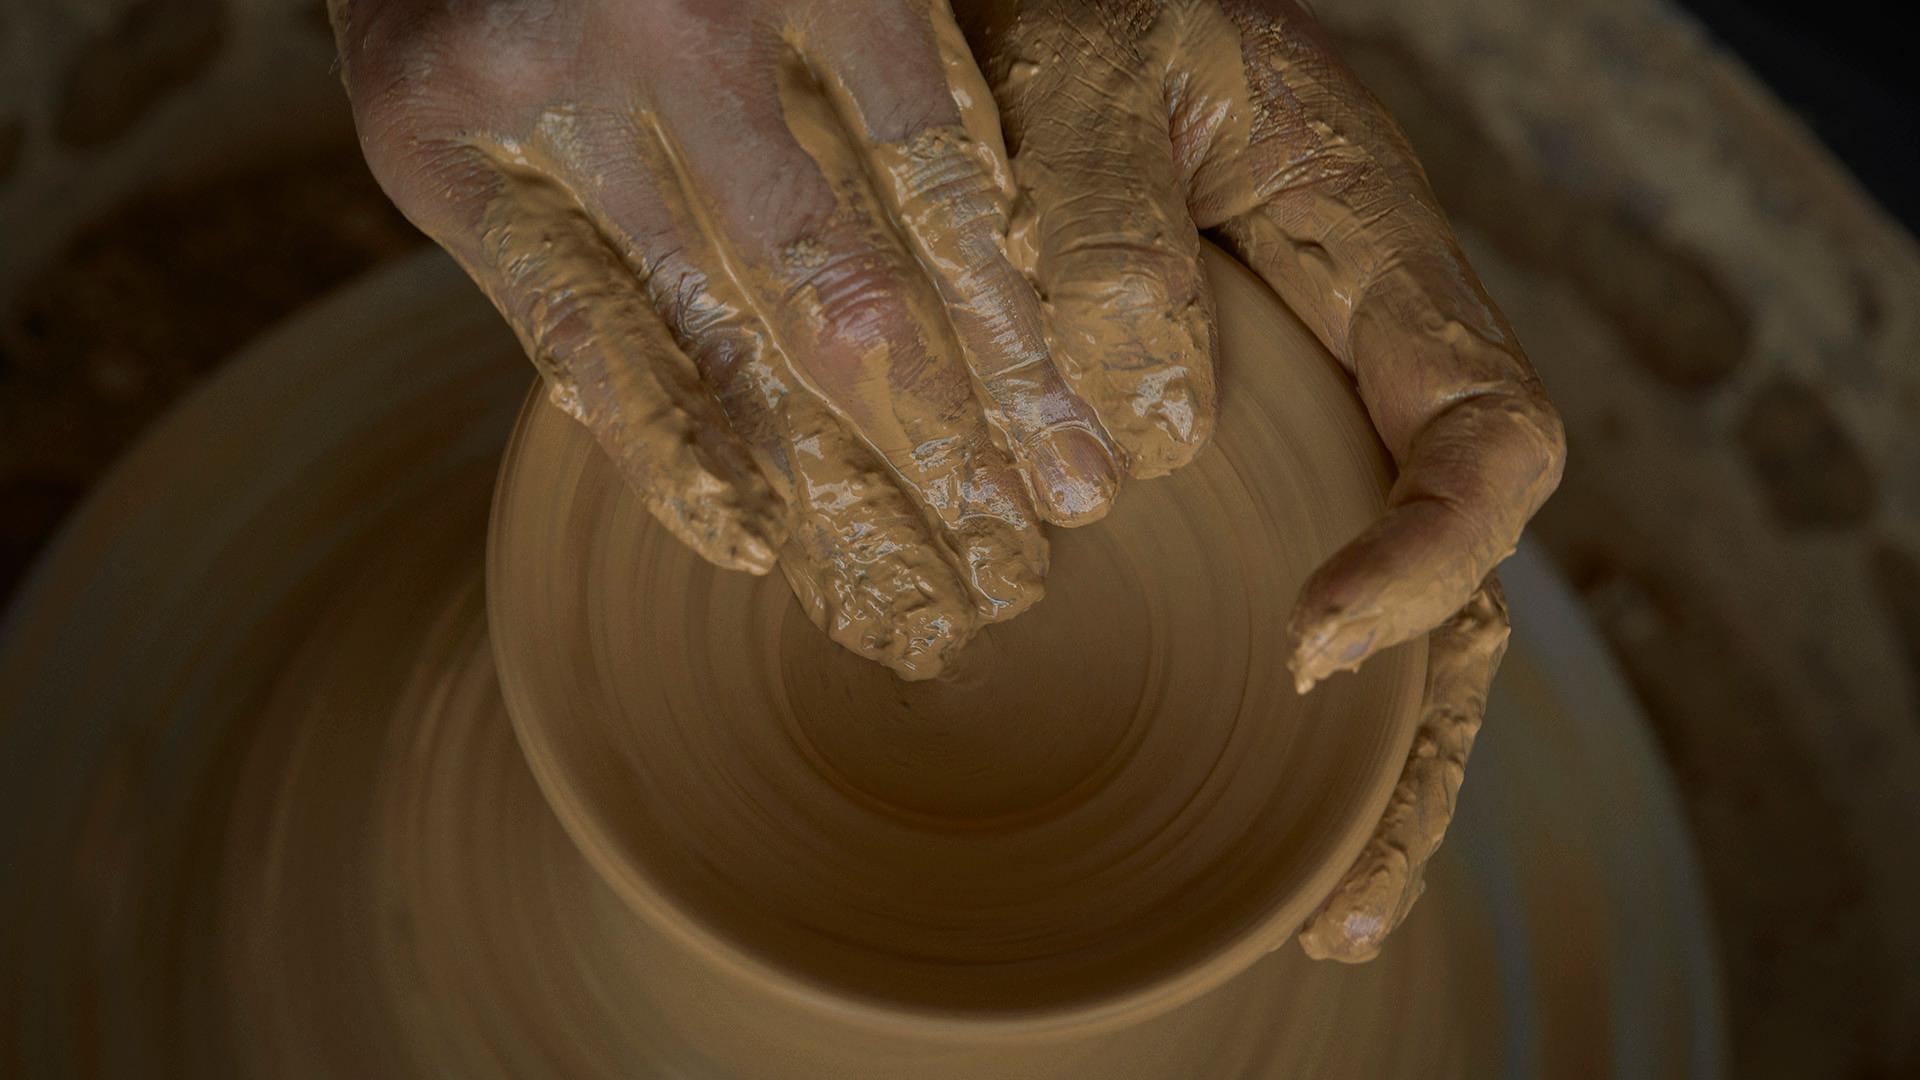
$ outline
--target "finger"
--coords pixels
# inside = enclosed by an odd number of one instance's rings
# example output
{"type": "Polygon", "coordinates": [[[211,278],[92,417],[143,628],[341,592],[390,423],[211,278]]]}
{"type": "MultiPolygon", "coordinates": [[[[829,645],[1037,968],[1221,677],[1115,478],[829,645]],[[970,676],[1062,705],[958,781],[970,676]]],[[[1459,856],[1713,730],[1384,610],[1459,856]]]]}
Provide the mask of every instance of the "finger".
{"type": "Polygon", "coordinates": [[[1110,22],[1130,18],[1114,8],[1053,2],[1024,10],[989,74],[1004,114],[1016,180],[1030,207],[1036,275],[1051,312],[1055,361],[1076,393],[1091,405],[1136,476],[1159,476],[1191,460],[1211,434],[1216,405],[1212,300],[1199,260],[1199,240],[1175,163],[1164,57],[1156,52],[1159,39],[1110,22]]]}
{"type": "MultiPolygon", "coordinates": [[[[796,476],[807,512],[797,515],[793,537],[782,556],[781,567],[808,617],[840,645],[887,666],[904,679],[915,680],[939,676],[985,621],[965,588],[931,542],[924,519],[864,447],[846,445],[867,467],[850,471],[831,459],[824,440],[798,442],[796,476]]],[[[832,415],[815,405],[820,423],[833,426],[838,438],[846,439],[832,415]]]]}
{"type": "Polygon", "coordinates": [[[1448,605],[1471,593],[1474,581],[1510,554],[1522,528],[1558,482],[1560,453],[1558,425],[1535,390],[1488,390],[1443,407],[1400,459],[1402,472],[1390,492],[1386,514],[1317,569],[1303,587],[1289,625],[1290,665],[1301,692],[1337,670],[1352,670],[1373,653],[1417,635],[1447,616],[1448,605]]]}
{"type": "Polygon", "coordinates": [[[1423,890],[1422,870],[1439,846],[1452,817],[1465,765],[1483,718],[1487,692],[1504,653],[1509,631],[1506,603],[1497,579],[1490,576],[1465,606],[1430,635],[1423,712],[1411,752],[1376,831],[1331,896],[1307,922],[1298,938],[1310,957],[1360,963],[1376,955],[1385,936],[1401,923],[1423,890]]]}
{"type": "Polygon", "coordinates": [[[989,403],[988,417],[998,426],[1031,483],[1041,516],[1059,525],[1080,525],[1105,515],[1119,479],[1095,412],[1070,391],[1054,366],[1046,341],[1039,297],[1004,249],[1014,193],[992,99],[945,4],[924,5],[888,5],[878,14],[853,6],[829,6],[804,38],[842,122],[866,155],[882,202],[939,291],[965,360],[989,403]],[[875,53],[889,57],[885,66],[870,62],[875,53]]]}
{"type": "Polygon", "coordinates": [[[1205,138],[1207,161],[1197,170],[1196,199],[1202,226],[1218,226],[1229,247],[1268,281],[1350,370],[1377,429],[1401,469],[1384,517],[1320,568],[1306,583],[1290,623],[1291,666],[1300,689],[1421,632],[1455,611],[1516,542],[1521,529],[1557,485],[1564,460],[1564,435],[1557,415],[1506,322],[1473,274],[1400,131],[1331,50],[1315,24],[1290,0],[1269,0],[1262,10],[1238,9],[1223,30],[1239,43],[1240,70],[1194,64],[1194,96],[1205,114],[1220,118],[1205,138]]]}
{"type": "Polygon", "coordinates": [[[944,560],[927,521],[869,449],[859,443],[813,394],[793,380],[702,225],[699,212],[655,133],[623,110],[577,110],[561,130],[542,131],[540,144],[642,281],[647,293],[791,509],[791,534],[779,563],[810,619],[839,643],[912,679],[936,675],[977,629],[978,620],[969,592],[944,560]]]}
{"type": "Polygon", "coordinates": [[[786,539],[786,511],[700,378],[647,301],[630,271],[564,186],[525,164],[499,160],[473,147],[450,146],[433,153],[395,200],[466,268],[505,316],[544,378],[553,401],[586,426],[661,524],[706,559],[725,568],[766,573],[786,539]]]}
{"type": "Polygon", "coordinates": [[[701,76],[740,88],[735,95],[696,93],[670,69],[654,81],[662,128],[676,133],[675,151],[751,301],[792,368],[879,454],[940,530],[982,614],[1005,618],[1030,606],[1041,594],[1048,548],[1023,483],[1008,457],[994,444],[936,293],[894,231],[811,71],[771,28],[755,28],[746,40],[707,40],[714,28],[695,22],[680,30],[693,38],[678,53],[698,58],[701,76]],[[780,63],[778,93],[764,93],[751,64],[764,65],[771,49],[780,63]]]}

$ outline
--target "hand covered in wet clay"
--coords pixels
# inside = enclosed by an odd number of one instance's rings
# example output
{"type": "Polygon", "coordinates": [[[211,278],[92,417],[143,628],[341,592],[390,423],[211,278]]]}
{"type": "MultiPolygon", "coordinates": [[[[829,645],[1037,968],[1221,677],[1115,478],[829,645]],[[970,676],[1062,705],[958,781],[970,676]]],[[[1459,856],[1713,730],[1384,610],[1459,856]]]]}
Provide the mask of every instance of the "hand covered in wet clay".
{"type": "Polygon", "coordinates": [[[1077,395],[1046,345],[1040,297],[1006,252],[1015,195],[989,92],[945,3],[904,0],[333,0],[343,73],[369,164],[398,207],[460,262],[511,322],[557,403],[586,426],[660,521],[714,564],[764,574],[777,560],[815,621],[844,644],[913,678],[934,674],[980,623],[1014,616],[1040,597],[1049,552],[1040,523],[1081,524],[1104,514],[1122,472],[1160,473],[1186,460],[1204,440],[1211,388],[1205,343],[1183,338],[1148,369],[1132,354],[1107,359],[1078,354],[1074,384],[1110,367],[1153,392],[1124,400],[1077,395]]]}
{"type": "Polygon", "coordinates": [[[1211,302],[1199,260],[1199,229],[1210,230],[1269,283],[1347,368],[1400,471],[1385,516],[1309,578],[1292,618],[1290,666],[1301,689],[1405,639],[1429,634],[1428,692],[1416,745],[1377,834],[1300,940],[1313,956],[1365,960],[1408,911],[1446,825],[1507,629],[1493,568],[1558,481],[1564,449],[1560,424],[1509,328],[1468,267],[1402,135],[1292,0],[1038,0],[960,4],[965,41],[944,4],[907,0],[334,0],[344,74],[370,164],[397,204],[466,266],[515,327],[558,402],[586,425],[665,525],[719,565],[764,572],[777,560],[814,619],[839,641],[910,676],[933,674],[979,623],[1016,614],[1038,598],[1047,555],[1038,523],[1083,524],[1104,514],[1123,475],[1156,476],[1189,461],[1210,435],[1215,395],[1211,302]]]}
{"type": "Polygon", "coordinates": [[[1021,233],[1051,317],[1056,363],[1088,400],[1130,402],[1145,414],[1161,386],[1184,386],[1183,402],[1203,411],[1213,391],[1203,375],[1209,303],[1198,265],[1197,230],[1210,230],[1279,294],[1348,371],[1399,471],[1384,516],[1308,578],[1291,619],[1289,665],[1301,690],[1394,644],[1428,634],[1430,660],[1420,730],[1384,818],[1352,870],[1299,936],[1309,955],[1348,961],[1369,959],[1419,896],[1423,868],[1443,836],[1509,627],[1494,568],[1559,481],[1564,454],[1563,427],[1508,325],[1469,267],[1402,132],[1336,55],[1318,25],[1294,0],[1026,0],[963,10],[965,25],[1002,111],[1004,135],[1028,227],[1021,233]]]}

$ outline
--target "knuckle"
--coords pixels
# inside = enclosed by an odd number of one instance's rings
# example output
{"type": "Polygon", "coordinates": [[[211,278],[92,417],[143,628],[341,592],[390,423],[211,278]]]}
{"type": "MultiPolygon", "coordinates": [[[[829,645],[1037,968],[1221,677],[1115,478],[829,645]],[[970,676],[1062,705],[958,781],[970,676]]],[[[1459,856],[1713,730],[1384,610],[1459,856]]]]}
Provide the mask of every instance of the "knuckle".
{"type": "Polygon", "coordinates": [[[1118,316],[1132,320],[1162,318],[1177,315],[1198,302],[1201,287],[1197,267],[1191,254],[1176,250],[1157,236],[1121,235],[1103,232],[1085,236],[1059,253],[1056,280],[1063,284],[1066,302],[1094,304],[1118,316]]]}
{"type": "Polygon", "coordinates": [[[668,326],[686,338],[699,338],[734,313],[712,296],[703,273],[693,264],[683,249],[675,249],[651,258],[644,281],[647,296],[668,326]]]}
{"type": "Polygon", "coordinates": [[[1567,443],[1564,423],[1557,409],[1542,397],[1537,401],[1536,422],[1542,433],[1545,471],[1556,479],[1563,473],[1567,452],[1567,443]]]}
{"type": "Polygon", "coordinates": [[[1518,476],[1521,471],[1530,476],[1556,481],[1563,469],[1566,455],[1566,435],[1561,417],[1531,373],[1523,372],[1517,377],[1504,374],[1495,381],[1466,393],[1440,411],[1428,423],[1431,438],[1444,438],[1477,460],[1499,467],[1500,476],[1518,476]],[[1498,446],[1497,455],[1486,447],[1498,446]]]}
{"type": "Polygon", "coordinates": [[[573,58],[553,19],[558,6],[536,4],[519,0],[489,0],[452,9],[440,21],[441,46],[445,51],[451,69],[472,92],[482,93],[491,99],[507,101],[546,100],[567,79],[573,58]]]}
{"type": "Polygon", "coordinates": [[[1556,485],[1564,469],[1567,447],[1564,425],[1558,411],[1545,396],[1538,383],[1529,383],[1502,397],[1502,410],[1509,417],[1518,437],[1527,443],[1530,462],[1538,476],[1549,486],[1556,485]]]}
{"type": "Polygon", "coordinates": [[[577,359],[617,343],[622,350],[638,348],[644,339],[635,331],[633,301],[594,282],[552,277],[536,259],[508,270],[499,295],[505,315],[523,334],[528,351],[545,372],[562,374],[570,370],[577,359]]]}
{"type": "Polygon", "coordinates": [[[1146,259],[1130,265],[1114,267],[1100,279],[1090,283],[1099,301],[1121,319],[1135,321],[1164,319],[1184,309],[1193,301],[1193,291],[1185,283],[1170,279],[1169,268],[1146,259]]]}
{"type": "Polygon", "coordinates": [[[1503,585],[1497,573],[1489,572],[1475,598],[1474,603],[1484,609],[1488,621],[1504,629],[1509,621],[1509,607],[1503,585]]]}
{"type": "Polygon", "coordinates": [[[581,351],[593,337],[592,317],[588,309],[589,300],[571,290],[555,296],[542,297],[532,301],[529,324],[542,351],[556,356],[571,356],[581,351]]]}
{"type": "Polygon", "coordinates": [[[911,317],[901,292],[902,268],[888,253],[870,248],[855,247],[829,251],[817,257],[798,277],[791,295],[807,298],[823,346],[862,349],[877,342],[895,339],[910,327],[911,317]]]}
{"type": "Polygon", "coordinates": [[[921,200],[934,205],[977,214],[991,212],[1003,214],[995,179],[983,154],[992,152],[981,150],[953,125],[923,126],[901,145],[901,186],[921,200]]]}
{"type": "Polygon", "coordinates": [[[370,12],[357,8],[342,47],[342,60],[350,95],[358,109],[383,114],[406,111],[433,98],[437,88],[433,75],[442,54],[438,25],[445,17],[421,4],[376,5],[370,12]]]}
{"type": "Polygon", "coordinates": [[[488,203],[500,190],[500,176],[475,150],[457,140],[433,134],[430,129],[369,131],[363,124],[362,142],[369,169],[379,185],[405,216],[437,242],[471,259],[482,254],[476,247],[481,221],[488,203]]]}
{"type": "Polygon", "coordinates": [[[645,297],[683,352],[736,415],[756,393],[763,393],[757,379],[741,377],[741,366],[759,353],[760,331],[751,316],[715,295],[707,275],[682,251],[678,250],[658,256],[645,280],[645,297]]]}
{"type": "Polygon", "coordinates": [[[727,191],[720,192],[725,206],[754,232],[755,239],[773,241],[788,266],[804,265],[810,252],[821,250],[846,232],[834,222],[840,207],[835,195],[806,154],[777,150],[763,166],[741,175],[752,187],[742,195],[729,198],[727,191]]]}
{"type": "Polygon", "coordinates": [[[560,86],[571,66],[567,49],[560,44],[553,7],[524,0],[483,0],[471,3],[430,4],[414,2],[356,7],[343,53],[350,94],[362,115],[419,120],[440,115],[460,116],[493,106],[542,99],[560,86]]]}
{"type": "Polygon", "coordinates": [[[947,92],[933,92],[928,86],[915,84],[899,88],[882,100],[868,122],[868,127],[873,136],[883,142],[902,142],[950,153],[964,144],[965,136],[957,121],[952,97],[947,92]]]}
{"type": "Polygon", "coordinates": [[[590,307],[593,301],[568,290],[553,294],[530,291],[516,305],[515,322],[524,329],[528,354],[543,375],[565,384],[574,384],[579,373],[575,370],[579,359],[588,353],[598,333],[590,307]]]}
{"type": "Polygon", "coordinates": [[[712,0],[656,0],[651,3],[636,6],[631,13],[641,29],[651,34],[660,35],[678,48],[697,42],[704,36],[702,31],[710,28],[714,5],[712,0]]]}

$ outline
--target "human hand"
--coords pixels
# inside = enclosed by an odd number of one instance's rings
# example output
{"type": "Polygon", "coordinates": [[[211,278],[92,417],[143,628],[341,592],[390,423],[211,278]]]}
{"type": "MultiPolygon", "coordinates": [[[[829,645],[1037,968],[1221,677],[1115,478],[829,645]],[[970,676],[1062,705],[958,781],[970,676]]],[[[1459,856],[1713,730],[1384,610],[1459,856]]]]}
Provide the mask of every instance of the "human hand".
{"type": "Polygon", "coordinates": [[[1185,461],[1205,440],[1211,403],[1210,347],[1182,341],[1146,405],[1077,396],[1053,364],[1036,290],[1007,255],[1014,192],[989,94],[944,3],[917,0],[333,0],[343,73],[368,161],[398,207],[457,259],[508,318],[558,403],[588,427],[663,525],[715,564],[764,574],[777,560],[814,620],[841,642],[912,677],[934,674],[980,623],[1013,616],[1039,598],[1048,558],[1040,523],[1081,524],[1104,514],[1123,470],[1158,473],[1185,461]]]}
{"type": "Polygon", "coordinates": [[[811,614],[839,640],[908,674],[932,674],[978,622],[1015,613],[1037,598],[1046,555],[1035,518],[1078,524],[1104,513],[1122,471],[1152,476],[1188,461],[1210,433],[1213,399],[1211,304],[1199,266],[1197,228],[1214,229],[1345,363],[1401,472],[1383,519],[1312,575],[1292,616],[1290,665],[1301,688],[1429,630],[1430,674],[1421,734],[1378,835],[1301,940],[1313,954],[1364,959],[1406,911],[1446,820],[1506,630],[1492,570],[1557,482],[1564,448],[1558,420],[1506,324],[1468,268],[1401,134],[1333,54],[1309,17],[1288,0],[984,4],[962,9],[1016,152],[1009,172],[986,92],[942,8],[910,1],[701,5],[701,13],[607,0],[424,10],[418,0],[361,0],[340,22],[345,76],[374,169],[403,208],[460,258],[516,326],[556,393],[592,430],[668,527],[720,564],[764,571],[776,553],[811,614]]]}
{"type": "Polygon", "coordinates": [[[1561,424],[1511,330],[1470,269],[1399,128],[1338,58],[1313,19],[1294,0],[1030,0],[963,7],[963,19],[1000,105],[1016,183],[1032,222],[1023,239],[1053,317],[1056,359],[1070,375],[1094,365],[1109,382],[1179,364],[1182,342],[1211,336],[1182,324],[1184,314],[1211,309],[1198,268],[1197,230],[1210,230],[1269,284],[1345,366],[1399,470],[1384,516],[1320,567],[1304,585],[1289,624],[1290,666],[1300,690],[1411,637],[1428,634],[1429,666],[1420,729],[1382,822],[1353,867],[1299,937],[1313,957],[1367,960],[1419,896],[1423,866],[1440,843],[1507,636],[1506,607],[1491,572],[1559,481],[1565,449],[1561,424]]]}

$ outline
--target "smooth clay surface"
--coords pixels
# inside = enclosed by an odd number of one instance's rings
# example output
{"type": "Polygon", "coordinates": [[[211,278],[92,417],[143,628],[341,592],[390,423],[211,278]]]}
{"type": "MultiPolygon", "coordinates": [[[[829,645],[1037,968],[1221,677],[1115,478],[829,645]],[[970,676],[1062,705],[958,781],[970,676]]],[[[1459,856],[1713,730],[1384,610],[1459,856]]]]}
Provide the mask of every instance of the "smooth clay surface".
{"type": "Polygon", "coordinates": [[[1302,697],[1284,667],[1284,620],[1307,573],[1381,512],[1388,475],[1384,453],[1350,387],[1325,351],[1251,274],[1214,250],[1224,363],[1231,385],[1215,445],[1176,477],[1136,485],[1101,524],[1057,532],[1048,597],[1021,618],[986,627],[942,679],[909,683],[839,647],[810,624],[782,581],[712,569],[651,518],[586,432],[536,395],[508,451],[495,508],[487,591],[502,686],[536,774],[578,843],[639,906],[701,948],[844,1006],[911,1011],[930,1023],[968,1015],[1023,1026],[1134,1018],[1208,990],[1292,936],[1350,865],[1376,824],[1411,742],[1425,662],[1420,640],[1302,697]]]}
{"type": "MultiPolygon", "coordinates": [[[[858,1016],[791,993],[633,908],[633,888],[608,884],[609,850],[583,855],[530,772],[498,688],[482,595],[486,522],[502,448],[528,386],[524,360],[490,308],[439,254],[397,266],[317,308],[267,339],[168,417],[109,477],[30,580],[0,634],[0,926],[0,1073],[23,1076],[540,1076],[1157,1078],[1714,1075],[1711,979],[1690,865],[1649,745],[1627,713],[1586,714],[1605,695],[1557,676],[1524,632],[1556,618],[1526,615],[1533,590],[1514,577],[1518,635],[1502,682],[1525,693],[1497,699],[1453,839],[1432,868],[1429,893],[1373,965],[1313,964],[1288,942],[1215,990],[1158,1016],[1097,1031],[1071,1025],[1008,1039],[858,1016]]],[[[1045,739],[1046,721],[983,717],[980,738],[1017,736],[1023,748],[977,784],[906,785],[907,767],[871,759],[823,713],[801,734],[846,783],[834,793],[932,835],[950,818],[980,819],[974,834],[1027,827],[1084,801],[1081,769],[1125,771],[1103,748],[1115,728],[1045,739]]],[[[546,775],[546,784],[589,792],[607,774],[658,780],[651,767],[614,755],[589,776],[546,775]]],[[[840,674],[784,666],[766,670],[803,701],[840,674]]],[[[1264,781],[1260,799],[1297,800],[1305,774],[1264,781]]],[[[1171,666],[1136,677],[1140,685],[1180,686],[1171,666]]],[[[1111,693],[1084,672],[1054,670],[1091,694],[1111,693]]],[[[1097,663],[1118,682],[1122,667],[1083,653],[1053,664],[1097,663]]],[[[807,662],[804,634],[776,655],[807,662]]],[[[1070,594],[1057,588],[1027,623],[1070,594]]],[[[854,661],[822,639],[820,655],[854,661]]]]}

